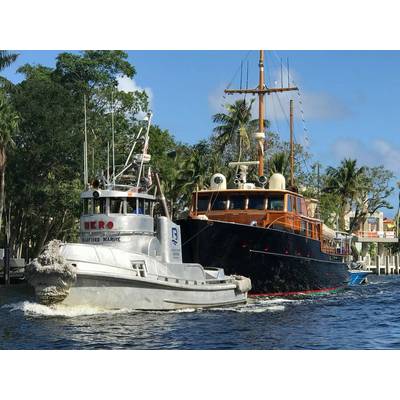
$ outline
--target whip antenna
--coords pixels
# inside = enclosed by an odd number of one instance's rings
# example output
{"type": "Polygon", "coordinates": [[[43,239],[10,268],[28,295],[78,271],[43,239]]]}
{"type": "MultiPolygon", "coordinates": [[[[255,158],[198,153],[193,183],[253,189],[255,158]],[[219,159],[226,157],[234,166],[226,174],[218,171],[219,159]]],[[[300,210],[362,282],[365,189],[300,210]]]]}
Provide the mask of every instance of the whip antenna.
{"type": "Polygon", "coordinates": [[[84,137],[85,135],[84,144],[84,185],[86,190],[88,183],[88,162],[87,158],[88,158],[87,138],[87,119],[86,100],[86,95],[84,95],[84,137]]]}
{"type": "Polygon", "coordinates": [[[115,142],[114,123],[114,96],[113,98],[114,88],[111,93],[111,115],[112,135],[112,156],[113,170],[112,168],[113,183],[115,186],[115,142]]]}

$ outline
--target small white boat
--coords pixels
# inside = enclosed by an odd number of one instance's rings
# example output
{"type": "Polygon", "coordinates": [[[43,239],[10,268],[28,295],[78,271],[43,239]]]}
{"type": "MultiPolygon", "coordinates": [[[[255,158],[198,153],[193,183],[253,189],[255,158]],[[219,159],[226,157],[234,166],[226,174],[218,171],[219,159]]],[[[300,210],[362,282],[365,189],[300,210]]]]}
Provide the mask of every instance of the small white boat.
{"type": "Polygon", "coordinates": [[[114,181],[96,182],[81,194],[83,210],[80,220],[80,243],[64,243],[53,241],[49,243],[39,257],[26,267],[25,276],[29,284],[34,287],[37,300],[44,304],[87,305],[113,309],[124,308],[147,310],[168,310],[186,308],[218,307],[245,303],[251,286],[250,279],[239,276],[226,276],[221,268],[205,269],[199,264],[182,262],[181,239],[180,227],[170,220],[157,175],[155,180],[159,196],[149,193],[155,188],[152,184],[152,176],[149,165],[150,155],[146,153],[148,142],[148,128],[145,137],[139,142],[144,143],[142,153],[134,156],[132,161],[128,160],[119,176],[123,178],[123,172],[129,171],[129,178],[136,177],[130,184],[118,184],[114,181]],[[154,215],[159,198],[165,216],[154,215]]]}

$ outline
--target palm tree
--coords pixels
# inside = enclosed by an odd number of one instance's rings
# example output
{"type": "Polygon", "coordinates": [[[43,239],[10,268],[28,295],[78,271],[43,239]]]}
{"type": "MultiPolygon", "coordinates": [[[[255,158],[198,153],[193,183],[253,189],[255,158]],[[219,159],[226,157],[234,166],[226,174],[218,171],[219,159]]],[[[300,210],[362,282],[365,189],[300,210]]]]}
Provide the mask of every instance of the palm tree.
{"type": "Polygon", "coordinates": [[[12,53],[9,52],[4,50],[0,50],[0,71],[9,66],[15,61],[18,56],[18,54],[12,53]]]}
{"type": "MultiPolygon", "coordinates": [[[[5,93],[0,89],[0,231],[1,233],[3,211],[4,207],[5,179],[6,157],[6,150],[9,145],[13,143],[12,136],[18,128],[18,123],[19,119],[8,100],[5,93]]],[[[5,50],[0,50],[0,71],[9,66],[15,61],[19,54],[9,52],[5,50]]],[[[6,78],[0,77],[0,84],[7,87],[11,85],[6,78]]]]}
{"type": "Polygon", "coordinates": [[[345,215],[349,212],[354,201],[363,193],[365,193],[366,182],[365,167],[357,168],[357,160],[348,159],[344,159],[338,168],[328,167],[326,171],[326,184],[324,191],[328,193],[333,193],[337,195],[340,200],[338,215],[339,213],[339,229],[345,231],[345,215]]]}
{"type": "Polygon", "coordinates": [[[2,218],[4,206],[5,182],[5,174],[7,155],[7,148],[13,144],[12,137],[17,130],[18,129],[19,117],[12,106],[4,91],[0,91],[0,232],[2,225],[2,218]]]}
{"type": "Polygon", "coordinates": [[[248,102],[244,99],[240,99],[231,104],[226,105],[228,113],[216,113],[212,118],[214,123],[220,124],[213,129],[213,131],[216,135],[216,140],[221,151],[225,150],[227,146],[232,145],[238,157],[239,162],[241,158],[243,149],[249,149],[250,143],[249,134],[257,130],[258,120],[252,120],[251,110],[254,99],[248,102]]]}
{"type": "Polygon", "coordinates": [[[279,173],[285,176],[286,180],[288,178],[289,164],[289,155],[286,151],[282,151],[273,154],[269,161],[269,171],[271,175],[275,173],[279,173]]]}
{"type": "MultiPolygon", "coordinates": [[[[0,50],[0,71],[9,66],[15,61],[18,56],[18,54],[11,53],[7,51],[3,50],[0,50]]],[[[1,76],[0,77],[0,89],[3,88],[8,89],[13,86],[12,83],[5,78],[1,76]]]]}

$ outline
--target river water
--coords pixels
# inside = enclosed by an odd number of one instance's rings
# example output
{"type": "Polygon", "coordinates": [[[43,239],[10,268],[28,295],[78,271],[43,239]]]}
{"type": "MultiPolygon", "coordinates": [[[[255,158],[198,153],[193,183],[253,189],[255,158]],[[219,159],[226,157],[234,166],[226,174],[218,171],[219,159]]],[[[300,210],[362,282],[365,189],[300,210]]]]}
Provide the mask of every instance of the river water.
{"type": "Polygon", "coordinates": [[[109,311],[93,308],[69,308],[61,306],[49,307],[11,297],[2,300],[0,307],[0,349],[396,349],[400,348],[400,276],[372,276],[368,285],[351,288],[339,293],[300,299],[250,299],[249,304],[237,307],[208,310],[186,310],[175,312],[140,312],[132,310],[109,311]]]}

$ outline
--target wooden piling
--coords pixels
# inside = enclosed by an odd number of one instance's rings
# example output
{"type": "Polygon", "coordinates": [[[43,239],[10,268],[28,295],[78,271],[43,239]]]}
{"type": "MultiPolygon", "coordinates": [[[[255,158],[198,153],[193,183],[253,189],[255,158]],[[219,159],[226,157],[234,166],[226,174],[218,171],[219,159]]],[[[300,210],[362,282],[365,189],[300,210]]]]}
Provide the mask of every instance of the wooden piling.
{"type": "Polygon", "coordinates": [[[388,255],[384,256],[385,270],[385,274],[388,275],[390,274],[389,258],[388,256],[387,256],[388,255]]]}
{"type": "Polygon", "coordinates": [[[379,275],[380,275],[380,268],[379,257],[377,254],[375,257],[376,270],[376,274],[379,275]]]}
{"type": "Polygon", "coordinates": [[[7,243],[4,250],[4,256],[3,260],[4,262],[3,266],[4,282],[5,285],[8,286],[10,285],[10,253],[8,245],[8,241],[7,243]]]}

